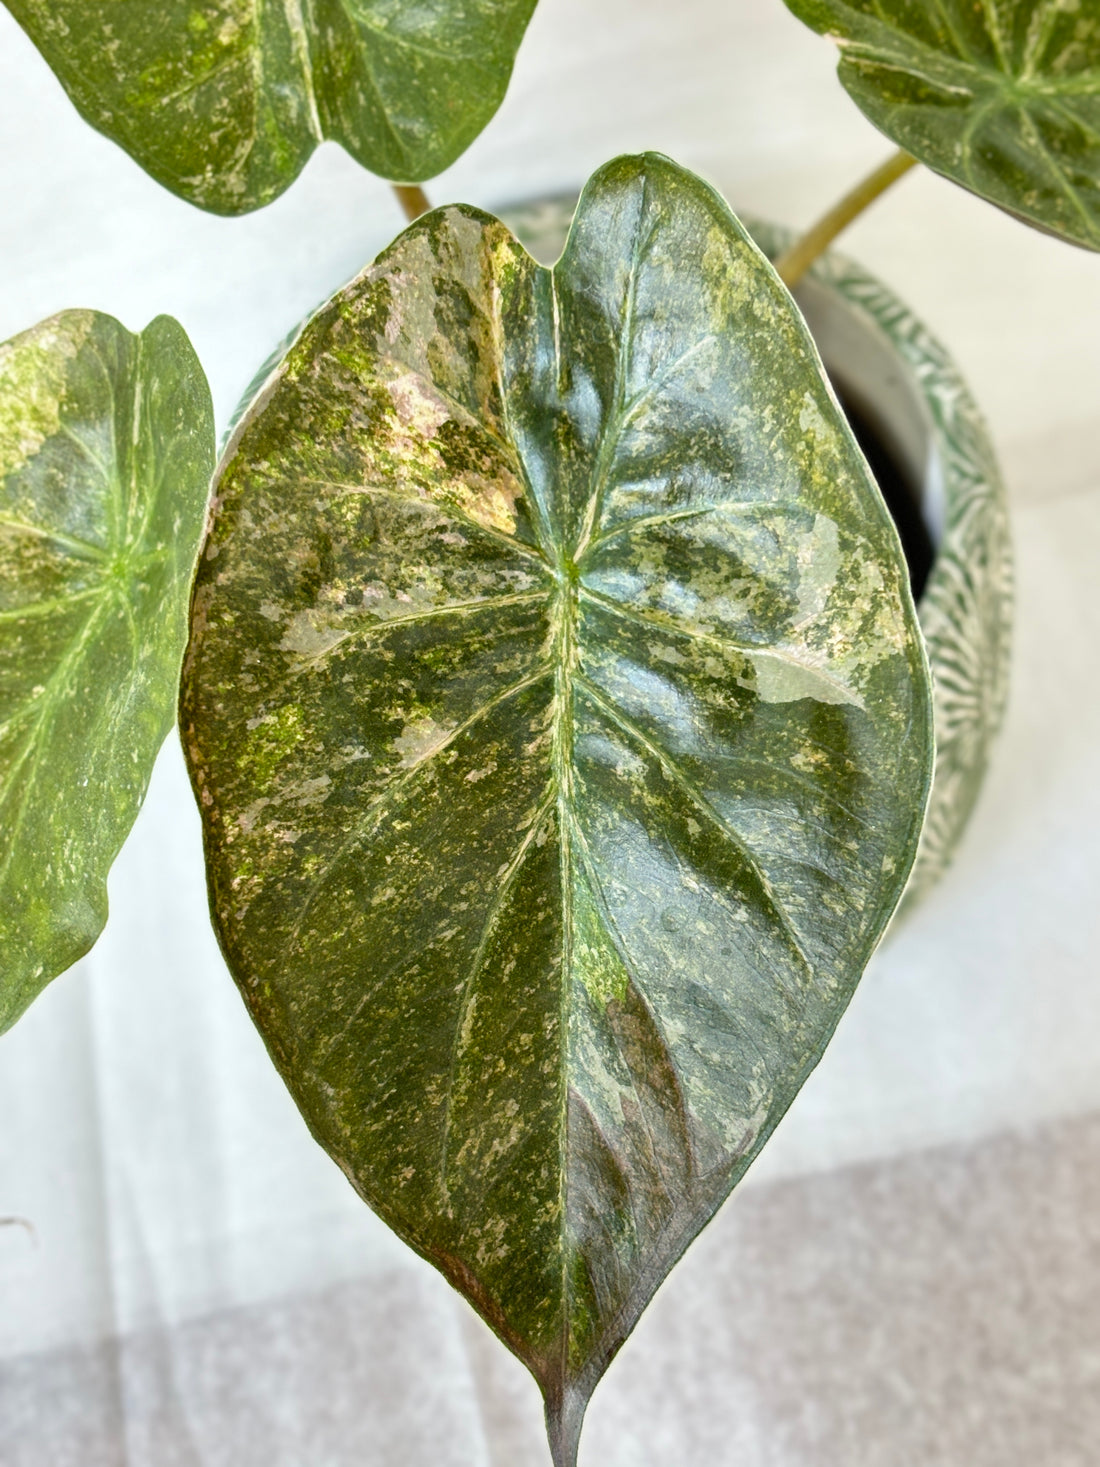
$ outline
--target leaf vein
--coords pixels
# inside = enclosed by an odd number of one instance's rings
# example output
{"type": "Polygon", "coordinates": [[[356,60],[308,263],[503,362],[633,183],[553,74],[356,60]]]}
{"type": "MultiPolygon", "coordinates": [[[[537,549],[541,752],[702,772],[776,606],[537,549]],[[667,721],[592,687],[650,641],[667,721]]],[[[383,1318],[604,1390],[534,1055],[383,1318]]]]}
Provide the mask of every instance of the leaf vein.
{"type": "Polygon", "coordinates": [[[352,829],[332,854],[311,878],[306,890],[304,902],[287,938],[286,949],[290,953],[296,949],[301,937],[303,924],[324,885],[344,858],[369,835],[385,815],[390,802],[404,793],[422,771],[472,727],[506,701],[547,677],[551,671],[544,667],[514,682],[476,709],[443,739],[388,783],[366,807],[352,829]]]}
{"type": "Polygon", "coordinates": [[[753,874],[773,914],[789,943],[808,972],[812,973],[813,967],[785,910],[775,894],[768,877],[752,849],[740,834],[714,806],[706,795],[668,752],[603,695],[598,688],[579,672],[575,678],[592,702],[628,737],[648,751],[661,765],[669,776],[701,813],[722,832],[739,853],[753,874]]]}

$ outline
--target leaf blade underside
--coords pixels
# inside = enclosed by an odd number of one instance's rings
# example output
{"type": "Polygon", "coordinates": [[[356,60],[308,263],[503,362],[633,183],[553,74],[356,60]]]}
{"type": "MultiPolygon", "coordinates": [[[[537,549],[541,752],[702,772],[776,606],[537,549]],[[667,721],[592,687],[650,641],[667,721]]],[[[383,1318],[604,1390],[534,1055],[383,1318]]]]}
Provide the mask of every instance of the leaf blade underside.
{"type": "Polygon", "coordinates": [[[213,419],[206,379],[180,326],[162,316],[136,337],[111,318],[88,311],[67,311],[0,345],[0,954],[0,1033],[11,1026],[43,987],[91,947],[107,919],[106,876],[143,800],[155,756],[173,721],[175,692],[186,634],[187,595],[213,461],[213,419]]]}
{"type": "Polygon", "coordinates": [[[884,133],[926,165],[1033,226],[1087,249],[1100,250],[1100,11],[1063,0],[1021,4],[1016,0],[940,0],[933,6],[911,5],[905,0],[785,0],[796,17],[840,46],[839,79],[861,110],[884,133]]]}
{"type": "Polygon", "coordinates": [[[499,222],[464,206],[427,215],[313,319],[242,424],[224,459],[208,546],[196,582],[180,724],[204,823],[214,923],[248,1005],[314,1133],[382,1217],[460,1287],[541,1382],[557,1461],[572,1461],[586,1398],[669,1267],[740,1177],[817,1059],[906,882],[931,778],[928,680],[895,532],[824,383],[805,328],[775,276],[716,194],[668,160],[652,154],[608,164],[587,187],[562,262],[544,271],[499,222]]]}
{"type": "Polygon", "coordinates": [[[284,0],[268,5],[256,0],[133,0],[125,6],[103,0],[5,0],[88,122],[116,142],[165,187],[203,209],[232,216],[265,206],[291,184],[322,140],[338,141],[361,165],[387,178],[410,182],[431,178],[453,162],[488,123],[504,98],[514,59],[536,0],[432,0],[409,7],[386,0],[284,0]]]}

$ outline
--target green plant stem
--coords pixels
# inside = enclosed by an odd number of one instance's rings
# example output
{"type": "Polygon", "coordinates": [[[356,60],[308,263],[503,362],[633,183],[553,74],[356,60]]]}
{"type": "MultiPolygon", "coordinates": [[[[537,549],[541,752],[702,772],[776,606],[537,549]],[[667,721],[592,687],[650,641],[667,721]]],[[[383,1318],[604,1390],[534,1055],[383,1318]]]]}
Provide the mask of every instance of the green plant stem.
{"type": "Polygon", "coordinates": [[[852,189],[787,250],[775,261],[775,268],[788,288],[793,289],[806,272],[837,236],[889,187],[913,167],[917,160],[903,150],[899,150],[852,189]]]}
{"type": "Polygon", "coordinates": [[[423,189],[420,185],[395,184],[391,185],[409,223],[430,210],[432,206],[423,189]]]}

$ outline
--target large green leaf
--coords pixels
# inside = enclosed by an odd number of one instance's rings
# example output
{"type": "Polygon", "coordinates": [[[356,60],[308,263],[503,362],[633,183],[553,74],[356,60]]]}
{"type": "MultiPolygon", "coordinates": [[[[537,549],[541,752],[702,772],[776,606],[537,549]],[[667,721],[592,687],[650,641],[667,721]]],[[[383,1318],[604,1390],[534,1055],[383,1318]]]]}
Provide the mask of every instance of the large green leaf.
{"type": "Polygon", "coordinates": [[[90,948],[107,920],[106,874],[141,805],[157,751],[173,721],[175,688],[186,634],[187,596],[213,461],[213,420],[207,381],[179,324],[162,316],[136,337],[109,316],[69,310],[0,346],[0,1033],[14,1022],[43,987],[90,948]]]}
{"type": "Polygon", "coordinates": [[[454,161],[492,118],[504,97],[515,56],[536,0],[281,0],[277,5],[245,0],[4,0],[50,64],[85,119],[120,144],[159,182],[199,207],[220,214],[241,214],[270,202],[291,184],[321,141],[336,140],[362,165],[385,177],[412,182],[432,177],[454,161]]]}
{"type": "Polygon", "coordinates": [[[811,27],[841,46],[840,78],[847,91],[877,127],[930,167],[1035,226],[1091,249],[1100,249],[1100,5],[1094,0],[938,0],[928,4],[907,0],[785,0],[789,8],[811,27]]]}
{"type": "Polygon", "coordinates": [[[557,1461],[571,1462],[588,1394],[670,1266],[744,1172],[820,1055],[903,888],[919,835],[931,770],[930,689],[895,531],[824,382],[807,330],[772,270],[714,192],[667,160],[653,155],[610,163],[585,190],[565,255],[552,272],[538,266],[500,222],[465,206],[428,214],[313,319],[241,424],[219,473],[215,514],[196,584],[180,726],[203,817],[214,917],[230,965],[277,1063],[314,1132],[373,1208],[462,1289],[542,1384],[557,1461]]]}

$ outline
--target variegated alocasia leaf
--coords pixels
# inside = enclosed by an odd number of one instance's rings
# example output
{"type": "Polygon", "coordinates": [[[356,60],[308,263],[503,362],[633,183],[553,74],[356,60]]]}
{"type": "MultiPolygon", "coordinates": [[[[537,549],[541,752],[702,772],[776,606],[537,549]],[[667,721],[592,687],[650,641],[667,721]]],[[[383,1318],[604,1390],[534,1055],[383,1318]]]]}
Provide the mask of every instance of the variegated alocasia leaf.
{"type": "Polygon", "coordinates": [[[268,5],[247,0],[3,0],[46,58],[85,120],[121,145],[158,181],[195,205],[218,214],[241,214],[270,202],[293,182],[317,146],[327,138],[338,142],[361,164],[384,177],[411,182],[430,178],[453,163],[500,107],[535,0],[287,0],[268,5]]]}
{"type": "Polygon", "coordinates": [[[188,590],[213,464],[213,419],[207,380],[179,324],[162,316],[135,337],[108,315],[69,310],[0,345],[0,1033],[11,1025],[46,984],[91,947],[107,919],[106,875],[140,808],[158,748],[171,726],[186,627],[188,590]]]}
{"type": "Polygon", "coordinates": [[[836,41],[841,49],[839,78],[856,103],[876,126],[924,163],[1032,225],[1089,249],[1100,250],[1100,6],[1093,0],[942,0],[930,5],[902,0],[785,0],[789,8],[810,27],[836,41]]]}
{"type": "Polygon", "coordinates": [[[585,190],[565,255],[553,271],[539,267],[500,222],[465,206],[426,215],[311,321],[240,425],[217,478],[216,510],[196,581],[180,726],[203,817],[213,911],[226,956],[277,1064],[315,1133],[369,1204],[462,1290],[541,1383],[556,1462],[572,1464],[586,1398],[668,1269],[740,1178],[818,1059],[905,884],[921,827],[933,752],[928,678],[895,530],[828,390],[806,328],[776,276],[716,193],[666,159],[651,155],[608,164],[585,190]]]}

